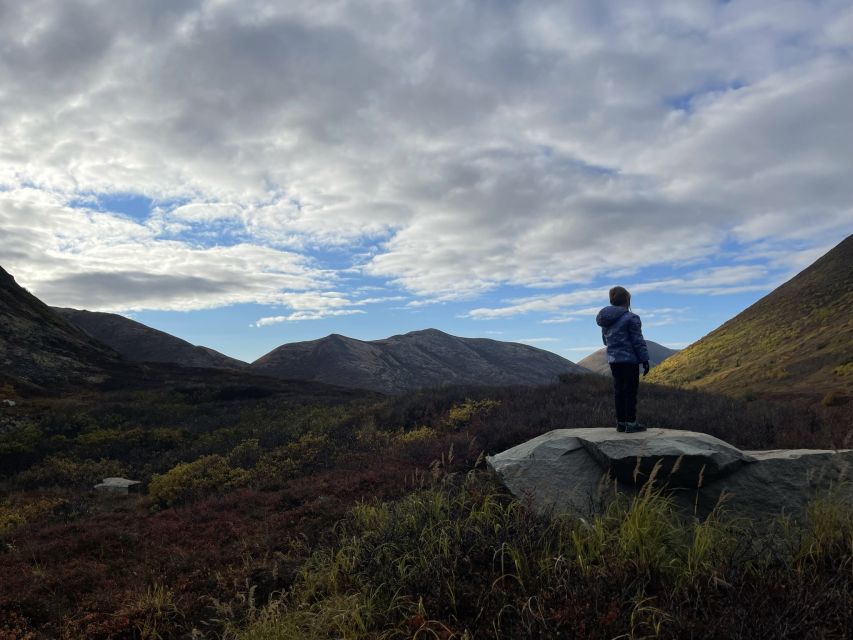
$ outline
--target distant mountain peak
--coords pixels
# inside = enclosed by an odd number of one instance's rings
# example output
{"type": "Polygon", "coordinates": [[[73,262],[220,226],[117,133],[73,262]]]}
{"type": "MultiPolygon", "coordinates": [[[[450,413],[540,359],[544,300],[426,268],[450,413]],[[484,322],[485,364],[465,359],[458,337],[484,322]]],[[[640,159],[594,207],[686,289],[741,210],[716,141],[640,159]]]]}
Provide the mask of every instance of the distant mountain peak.
{"type": "Polygon", "coordinates": [[[285,344],[255,361],[249,368],[253,372],[286,378],[318,381],[391,393],[424,387],[452,384],[543,384],[555,381],[560,373],[582,373],[586,372],[570,361],[553,353],[525,345],[478,338],[461,338],[433,328],[428,328],[373,341],[363,341],[336,334],[314,341],[285,344]]]}
{"type": "MultiPolygon", "coordinates": [[[[606,348],[603,347],[578,362],[578,365],[595,373],[607,375],[611,374],[610,368],[607,358],[606,348]]],[[[646,340],[650,358],[650,364],[653,368],[678,352],[677,350],[671,349],[651,340],[646,340]]]]}

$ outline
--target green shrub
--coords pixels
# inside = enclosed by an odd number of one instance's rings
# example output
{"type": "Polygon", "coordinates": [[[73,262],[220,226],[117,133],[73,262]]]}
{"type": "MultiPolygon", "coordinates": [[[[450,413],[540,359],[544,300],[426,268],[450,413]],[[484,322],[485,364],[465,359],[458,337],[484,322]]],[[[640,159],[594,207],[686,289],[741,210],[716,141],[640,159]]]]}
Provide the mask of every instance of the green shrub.
{"type": "Polygon", "coordinates": [[[297,476],[299,465],[291,458],[285,447],[281,447],[262,454],[251,473],[251,481],[253,486],[264,489],[276,489],[281,487],[285,481],[297,476]]]}
{"type": "Polygon", "coordinates": [[[838,366],[834,370],[834,374],[840,377],[844,377],[848,376],[853,375],[853,360],[852,360],[838,366]]]}
{"type": "Polygon", "coordinates": [[[262,451],[257,438],[252,438],[244,441],[232,449],[228,454],[227,459],[229,464],[234,467],[240,467],[246,469],[254,468],[262,456],[262,451]]]}
{"type": "Polygon", "coordinates": [[[124,454],[131,448],[137,448],[143,442],[145,435],[142,429],[137,428],[127,430],[115,429],[98,429],[81,434],[74,441],[76,451],[82,457],[118,457],[124,454]]]}
{"type": "Polygon", "coordinates": [[[296,441],[268,452],[261,453],[250,475],[253,486],[265,489],[271,489],[280,488],[285,481],[292,478],[301,473],[307,473],[329,466],[335,458],[336,448],[330,438],[325,434],[307,433],[296,441]]]}
{"type": "Polygon", "coordinates": [[[149,485],[149,495],[162,507],[172,506],[230,490],[248,484],[250,474],[244,469],[231,467],[226,459],[219,455],[208,455],[188,463],[180,463],[164,474],[155,474],[149,485]]]}
{"type": "Polygon", "coordinates": [[[11,531],[43,513],[51,511],[64,501],[59,497],[41,496],[25,502],[14,503],[9,499],[0,500],[0,537],[9,534],[11,531]]]}
{"type": "Polygon", "coordinates": [[[62,487],[90,487],[108,477],[124,476],[127,472],[125,467],[120,462],[110,459],[91,460],[93,459],[76,460],[62,455],[55,455],[47,458],[17,476],[17,482],[22,486],[28,488],[40,488],[57,486],[62,487]]]}
{"type": "Polygon", "coordinates": [[[460,429],[470,424],[475,417],[484,417],[500,405],[499,401],[489,399],[473,400],[469,398],[462,403],[452,406],[448,413],[446,424],[452,429],[460,429]]]}
{"type": "Polygon", "coordinates": [[[402,432],[394,437],[394,442],[401,444],[421,443],[422,442],[435,439],[439,434],[433,429],[427,426],[422,426],[411,430],[402,432]]]}
{"type": "Polygon", "coordinates": [[[7,431],[0,433],[0,457],[5,456],[11,456],[31,453],[37,450],[40,443],[43,437],[41,430],[34,425],[28,422],[24,422],[16,425],[7,431]]]}
{"type": "Polygon", "coordinates": [[[821,403],[823,406],[830,407],[835,406],[841,404],[840,399],[835,391],[829,391],[822,397],[821,403]]]}

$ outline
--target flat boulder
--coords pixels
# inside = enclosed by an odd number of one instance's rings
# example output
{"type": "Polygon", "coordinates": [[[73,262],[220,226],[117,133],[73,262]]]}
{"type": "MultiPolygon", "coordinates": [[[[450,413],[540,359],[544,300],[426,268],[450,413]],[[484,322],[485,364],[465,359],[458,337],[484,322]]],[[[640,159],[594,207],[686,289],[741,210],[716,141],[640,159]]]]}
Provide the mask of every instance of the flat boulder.
{"type": "Polygon", "coordinates": [[[542,435],[487,459],[488,463],[513,494],[530,499],[536,508],[543,511],[583,515],[602,510],[616,492],[635,493],[651,479],[670,494],[679,506],[702,515],[709,513],[722,498],[730,513],[751,515],[801,514],[810,501],[832,490],[842,499],[853,503],[853,486],[850,482],[853,469],[853,450],[834,451],[808,450],[743,451],[713,436],[690,431],[655,429],[633,434],[618,433],[613,429],[560,429],[542,435]]]}

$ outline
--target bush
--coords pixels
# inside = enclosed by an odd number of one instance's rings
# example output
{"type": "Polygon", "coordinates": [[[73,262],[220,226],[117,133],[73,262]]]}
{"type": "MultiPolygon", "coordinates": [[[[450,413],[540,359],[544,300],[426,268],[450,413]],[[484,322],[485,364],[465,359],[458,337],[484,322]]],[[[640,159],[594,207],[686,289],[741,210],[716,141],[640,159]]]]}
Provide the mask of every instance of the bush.
{"type": "Polygon", "coordinates": [[[219,455],[208,455],[188,463],[180,463],[164,474],[155,474],[149,485],[149,494],[160,507],[167,507],[177,505],[211,495],[224,492],[248,484],[250,474],[244,469],[231,467],[226,459],[219,455]]]}
{"type": "Polygon", "coordinates": [[[51,511],[63,502],[61,498],[42,496],[28,502],[22,503],[13,503],[10,499],[0,500],[0,537],[5,536],[21,525],[45,512],[51,511]]]}
{"type": "Polygon", "coordinates": [[[829,391],[822,397],[821,403],[823,406],[828,407],[836,406],[841,404],[841,400],[838,395],[835,391],[829,391]]]}
{"type": "Polygon", "coordinates": [[[25,488],[66,487],[90,487],[108,477],[124,476],[127,472],[125,467],[120,462],[110,459],[91,460],[93,459],[77,460],[60,455],[48,457],[43,461],[18,475],[17,482],[25,488]]]}
{"type": "Polygon", "coordinates": [[[140,427],[128,430],[114,429],[98,429],[81,434],[74,441],[76,450],[81,457],[118,457],[131,448],[137,448],[143,441],[144,433],[140,427]]]}
{"type": "Polygon", "coordinates": [[[262,455],[262,451],[257,438],[253,438],[244,441],[232,449],[227,456],[228,463],[232,466],[247,469],[255,467],[262,455]]]}
{"type": "Polygon", "coordinates": [[[434,429],[426,426],[422,426],[408,431],[402,432],[395,436],[394,441],[400,444],[422,443],[422,442],[435,439],[438,434],[434,429]]]}
{"type": "Polygon", "coordinates": [[[452,406],[448,412],[447,421],[447,426],[454,430],[463,428],[471,423],[476,418],[482,418],[486,416],[501,404],[499,401],[490,399],[474,400],[467,398],[463,403],[452,406]]]}

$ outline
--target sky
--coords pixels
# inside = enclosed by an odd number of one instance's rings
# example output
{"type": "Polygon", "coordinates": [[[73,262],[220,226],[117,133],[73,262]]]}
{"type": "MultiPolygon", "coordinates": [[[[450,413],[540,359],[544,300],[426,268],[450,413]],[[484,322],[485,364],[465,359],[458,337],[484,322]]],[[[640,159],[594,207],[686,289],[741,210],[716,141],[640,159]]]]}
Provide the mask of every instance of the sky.
{"type": "Polygon", "coordinates": [[[693,1],[357,0],[264,2],[257,0],[0,0],[0,265],[47,304],[117,313],[249,362],[279,345],[338,333],[369,340],[432,326],[456,335],[525,342],[577,361],[601,345],[594,317],[616,283],[630,288],[647,339],[678,348],[695,341],[810,264],[853,231],[853,4],[844,1],[693,1]]]}

